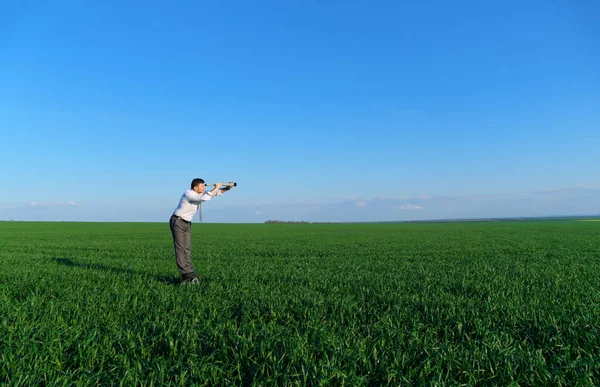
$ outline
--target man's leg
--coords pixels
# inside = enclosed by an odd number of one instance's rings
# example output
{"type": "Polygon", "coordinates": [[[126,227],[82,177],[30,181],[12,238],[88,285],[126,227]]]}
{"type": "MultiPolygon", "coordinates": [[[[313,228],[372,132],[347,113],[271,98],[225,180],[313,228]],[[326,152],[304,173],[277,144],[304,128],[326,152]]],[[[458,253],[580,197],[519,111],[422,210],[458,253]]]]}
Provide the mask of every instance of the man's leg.
{"type": "Polygon", "coordinates": [[[170,221],[170,225],[173,237],[177,265],[181,274],[184,279],[191,279],[197,276],[194,272],[194,269],[191,263],[191,224],[187,223],[176,217],[172,217],[170,221]]]}
{"type": "Polygon", "coordinates": [[[183,245],[185,246],[183,258],[183,265],[180,266],[185,268],[185,272],[181,272],[184,280],[192,279],[198,277],[194,270],[191,260],[191,224],[187,222],[186,226],[186,230],[183,236],[183,245]]]}

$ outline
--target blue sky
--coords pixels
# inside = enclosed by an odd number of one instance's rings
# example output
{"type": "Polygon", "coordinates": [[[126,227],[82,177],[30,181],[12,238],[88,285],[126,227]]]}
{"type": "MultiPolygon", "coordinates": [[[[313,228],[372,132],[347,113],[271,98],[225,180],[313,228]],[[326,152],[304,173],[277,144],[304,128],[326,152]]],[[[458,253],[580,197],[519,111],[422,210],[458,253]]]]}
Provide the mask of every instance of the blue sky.
{"type": "Polygon", "coordinates": [[[594,1],[507,1],[500,3],[464,0],[407,2],[391,1],[193,2],[111,1],[1,2],[0,16],[0,220],[166,221],[192,178],[201,177],[209,182],[235,180],[239,187],[203,206],[206,222],[263,222],[269,219],[321,221],[360,221],[600,214],[600,4],[594,1]]]}

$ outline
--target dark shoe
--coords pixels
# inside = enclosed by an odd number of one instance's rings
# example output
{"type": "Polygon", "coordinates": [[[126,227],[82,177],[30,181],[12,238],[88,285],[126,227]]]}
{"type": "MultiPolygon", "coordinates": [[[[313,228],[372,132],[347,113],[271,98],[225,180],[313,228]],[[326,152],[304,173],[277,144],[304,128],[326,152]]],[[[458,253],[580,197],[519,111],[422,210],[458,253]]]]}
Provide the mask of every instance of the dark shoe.
{"type": "Polygon", "coordinates": [[[187,280],[183,280],[181,284],[182,285],[198,285],[200,283],[198,278],[192,278],[194,279],[187,280]]]}
{"type": "Polygon", "coordinates": [[[182,285],[185,284],[191,284],[196,285],[194,284],[199,284],[200,280],[200,275],[197,273],[193,272],[191,273],[187,273],[182,275],[182,285]]]}
{"type": "Polygon", "coordinates": [[[188,280],[192,280],[198,278],[200,278],[200,275],[197,273],[193,272],[191,273],[187,273],[182,275],[182,280],[186,281],[188,280]]]}

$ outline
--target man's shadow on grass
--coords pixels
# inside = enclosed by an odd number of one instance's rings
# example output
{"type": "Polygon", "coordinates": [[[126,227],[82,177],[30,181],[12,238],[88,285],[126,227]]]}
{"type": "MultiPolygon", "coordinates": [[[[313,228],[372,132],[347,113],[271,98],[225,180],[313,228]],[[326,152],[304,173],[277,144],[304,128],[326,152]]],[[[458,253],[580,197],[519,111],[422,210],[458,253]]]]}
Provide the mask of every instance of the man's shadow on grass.
{"type": "Polygon", "coordinates": [[[106,265],[93,263],[75,263],[72,259],[66,258],[53,257],[52,260],[56,263],[69,267],[76,268],[83,268],[115,273],[116,274],[127,274],[133,276],[142,276],[146,277],[150,280],[155,280],[159,282],[162,282],[173,285],[181,285],[181,280],[178,276],[160,275],[154,275],[144,272],[136,271],[131,269],[125,268],[114,267],[106,265]]]}

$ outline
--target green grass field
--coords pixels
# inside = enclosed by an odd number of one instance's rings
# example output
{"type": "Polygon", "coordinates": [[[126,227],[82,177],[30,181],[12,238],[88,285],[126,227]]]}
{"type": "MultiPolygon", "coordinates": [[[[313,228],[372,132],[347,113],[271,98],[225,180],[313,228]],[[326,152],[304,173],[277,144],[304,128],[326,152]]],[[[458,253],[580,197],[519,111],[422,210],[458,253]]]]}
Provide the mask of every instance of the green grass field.
{"type": "Polygon", "coordinates": [[[198,286],[180,286],[168,224],[118,223],[46,223],[0,222],[0,383],[11,385],[133,384],[146,385],[182,384],[375,385],[381,384],[480,385],[591,385],[600,383],[600,223],[565,221],[414,224],[242,225],[200,224],[193,225],[193,263],[204,278],[198,286]]]}

